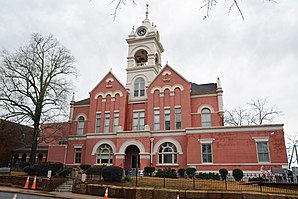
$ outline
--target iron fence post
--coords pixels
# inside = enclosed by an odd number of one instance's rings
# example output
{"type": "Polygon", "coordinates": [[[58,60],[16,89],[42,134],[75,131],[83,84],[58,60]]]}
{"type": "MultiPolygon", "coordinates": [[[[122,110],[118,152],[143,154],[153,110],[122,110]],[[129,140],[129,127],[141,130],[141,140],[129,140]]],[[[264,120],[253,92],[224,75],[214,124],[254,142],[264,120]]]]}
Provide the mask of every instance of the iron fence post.
{"type": "Polygon", "coordinates": [[[259,173],[260,184],[259,182],[260,188],[260,192],[262,192],[262,179],[259,173]]]}
{"type": "Polygon", "coordinates": [[[225,186],[225,190],[227,190],[227,182],[225,178],[224,180],[225,186]]]}
{"type": "Polygon", "coordinates": [[[195,189],[195,175],[193,173],[193,189],[195,189]]]}

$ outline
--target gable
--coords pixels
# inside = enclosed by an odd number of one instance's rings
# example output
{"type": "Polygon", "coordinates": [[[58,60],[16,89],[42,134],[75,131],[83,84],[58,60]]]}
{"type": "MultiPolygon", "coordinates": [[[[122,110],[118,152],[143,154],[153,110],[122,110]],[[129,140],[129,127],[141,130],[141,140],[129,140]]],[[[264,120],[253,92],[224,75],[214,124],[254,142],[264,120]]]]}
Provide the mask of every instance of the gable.
{"type": "Polygon", "coordinates": [[[162,92],[167,89],[171,90],[169,91],[174,91],[175,88],[179,88],[181,90],[185,90],[190,89],[190,82],[189,82],[181,75],[168,65],[166,65],[160,72],[152,82],[149,86],[147,92],[152,93],[156,90],[158,90],[162,92]]]}
{"type": "Polygon", "coordinates": [[[104,98],[109,95],[110,95],[113,97],[117,94],[119,94],[121,96],[126,95],[127,92],[125,88],[121,83],[114,75],[112,72],[109,72],[92,90],[90,93],[90,98],[93,99],[97,98],[97,97],[101,96],[104,98]]]}

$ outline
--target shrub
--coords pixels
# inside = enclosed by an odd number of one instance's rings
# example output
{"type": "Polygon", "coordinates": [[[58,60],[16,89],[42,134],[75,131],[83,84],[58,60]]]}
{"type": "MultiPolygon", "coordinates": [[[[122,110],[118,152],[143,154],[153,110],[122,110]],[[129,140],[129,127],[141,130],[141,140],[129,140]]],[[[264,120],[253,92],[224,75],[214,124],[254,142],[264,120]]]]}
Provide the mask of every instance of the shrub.
{"type": "Polygon", "coordinates": [[[187,171],[183,168],[180,168],[177,173],[178,173],[180,177],[184,177],[185,175],[185,171],[187,171]]]}
{"type": "Polygon", "coordinates": [[[126,182],[131,182],[132,180],[130,176],[125,176],[124,179],[126,182]]]}
{"type": "Polygon", "coordinates": [[[58,175],[64,177],[65,178],[66,177],[71,173],[72,169],[71,168],[67,168],[58,173],[58,175]]]}
{"type": "Polygon", "coordinates": [[[160,169],[158,170],[156,174],[157,177],[168,178],[177,178],[176,170],[174,170],[176,169],[166,168],[162,170],[160,169]]]}
{"type": "Polygon", "coordinates": [[[24,168],[24,172],[29,174],[28,175],[46,176],[48,172],[48,170],[52,170],[52,176],[57,175],[55,174],[63,170],[63,164],[58,162],[55,163],[51,162],[47,162],[45,163],[37,163],[31,166],[27,166],[24,168]]]}
{"type": "Polygon", "coordinates": [[[196,169],[194,168],[188,168],[186,169],[186,173],[189,177],[193,177],[196,171],[196,169]]]}
{"type": "Polygon", "coordinates": [[[213,173],[215,172],[210,173],[212,172],[206,173],[200,172],[197,177],[200,179],[209,179],[216,180],[220,180],[220,177],[218,173],[213,173]]]}
{"type": "Polygon", "coordinates": [[[87,169],[91,168],[91,165],[86,164],[82,164],[81,166],[80,164],[80,168],[84,171],[89,170],[87,169]]]}
{"type": "Polygon", "coordinates": [[[106,165],[102,165],[100,166],[96,166],[88,168],[85,172],[86,174],[91,175],[100,175],[101,176],[102,175],[102,171],[105,166],[106,165]]]}
{"type": "Polygon", "coordinates": [[[102,174],[104,181],[109,182],[120,182],[123,176],[123,169],[121,167],[115,166],[107,166],[102,169],[102,174]]]}
{"type": "Polygon", "coordinates": [[[234,169],[232,173],[233,176],[236,181],[240,181],[243,177],[243,171],[240,169],[234,169]]]}
{"type": "Polygon", "coordinates": [[[155,167],[145,167],[144,170],[144,175],[147,176],[152,176],[152,174],[155,170],[155,167]]]}
{"type": "Polygon", "coordinates": [[[228,174],[228,170],[224,168],[223,168],[219,170],[219,172],[221,176],[222,180],[226,180],[226,178],[228,174]]]}

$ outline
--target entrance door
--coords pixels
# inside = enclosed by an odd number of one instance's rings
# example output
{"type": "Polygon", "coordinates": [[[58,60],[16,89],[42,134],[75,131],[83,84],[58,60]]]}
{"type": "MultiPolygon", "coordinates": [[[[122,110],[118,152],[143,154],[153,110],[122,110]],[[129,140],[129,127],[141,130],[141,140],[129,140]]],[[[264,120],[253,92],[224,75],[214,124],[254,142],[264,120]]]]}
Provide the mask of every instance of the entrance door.
{"type": "Polygon", "coordinates": [[[131,167],[132,169],[139,168],[140,163],[139,156],[140,155],[133,154],[131,160],[131,167]]]}
{"type": "Polygon", "coordinates": [[[125,152],[126,156],[125,154],[125,170],[129,171],[131,170],[135,170],[135,169],[140,167],[140,163],[139,152],[140,152],[137,146],[133,145],[129,145],[131,146],[128,146],[125,152]]]}

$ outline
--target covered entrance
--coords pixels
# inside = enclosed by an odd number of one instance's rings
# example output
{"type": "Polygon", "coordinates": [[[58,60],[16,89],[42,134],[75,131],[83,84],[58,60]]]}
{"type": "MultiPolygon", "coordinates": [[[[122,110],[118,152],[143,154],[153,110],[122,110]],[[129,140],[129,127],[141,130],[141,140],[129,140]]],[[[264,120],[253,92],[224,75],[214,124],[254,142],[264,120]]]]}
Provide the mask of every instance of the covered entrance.
{"type": "Polygon", "coordinates": [[[139,156],[140,151],[138,147],[134,145],[131,145],[127,147],[125,151],[125,169],[127,173],[133,175],[137,172],[135,171],[140,168],[140,154],[139,156]]]}

